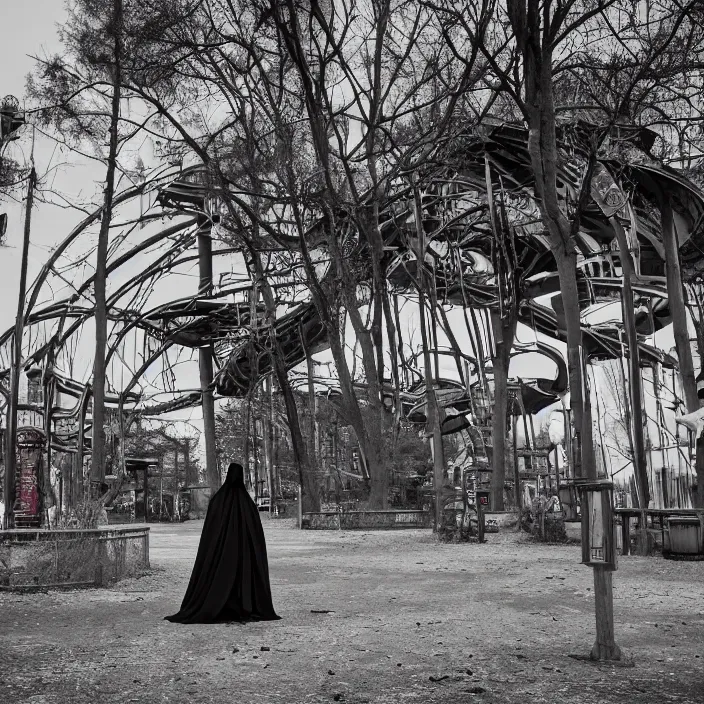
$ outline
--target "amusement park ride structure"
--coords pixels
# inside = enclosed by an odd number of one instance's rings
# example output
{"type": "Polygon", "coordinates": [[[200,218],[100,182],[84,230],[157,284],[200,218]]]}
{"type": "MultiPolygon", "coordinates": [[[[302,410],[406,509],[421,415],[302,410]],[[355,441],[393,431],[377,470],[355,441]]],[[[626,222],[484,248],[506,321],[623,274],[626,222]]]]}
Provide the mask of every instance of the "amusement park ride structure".
{"type": "MultiPolygon", "coordinates": [[[[501,124],[479,133],[473,130],[442,145],[416,178],[422,186],[422,226],[427,246],[421,263],[417,254],[417,226],[411,188],[401,181],[381,212],[385,270],[392,295],[414,293],[420,267],[430,274],[442,329],[451,347],[441,351],[435,332],[434,357],[448,353],[456,362],[459,380],[435,378],[444,434],[463,432],[473,447],[467,469],[478,474],[492,470],[493,395],[506,393],[514,437],[521,418],[527,439],[536,435],[528,429],[535,413],[564,400],[569,388],[564,354],[547,340],[566,341],[566,328],[556,268],[532,190],[525,129],[501,124]],[[553,378],[511,379],[506,389],[494,389],[491,361],[502,344],[514,355],[528,352],[546,357],[557,371],[553,378]],[[510,315],[535,332],[535,342],[525,347],[492,333],[492,318],[505,321],[510,315]],[[453,336],[444,311],[461,308],[473,349],[463,349],[453,336]]],[[[278,295],[277,306],[285,311],[274,320],[266,317],[253,280],[224,286],[213,282],[212,257],[248,257],[230,236],[222,247],[211,246],[227,228],[226,192],[212,183],[205,169],[197,167],[171,172],[116,195],[114,208],[133,207],[149,189],[157,194],[155,205],[124,229],[133,238],[143,224],[162,219],[161,229],[129,246],[127,233],[114,234],[107,266],[108,276],[131,274],[112,288],[107,302],[112,329],[108,340],[107,365],[119,359],[130,373],[109,379],[106,404],[117,409],[125,428],[135,416],[154,416],[203,404],[206,424],[206,455],[215,449],[208,425],[215,397],[244,397],[255,383],[272,374],[272,328],[289,370],[328,345],[325,331],[300,277],[292,276],[290,265],[298,244],[286,248],[287,232],[277,241],[266,241],[270,267],[265,271],[278,295]],[[199,262],[199,291],[151,308],[148,295],[153,285],[187,262],[199,262]],[[200,352],[200,390],[179,388],[173,368],[180,349],[200,352]],[[150,400],[141,379],[154,364],[160,365],[165,385],[159,401],[150,400]],[[124,360],[130,339],[134,359],[124,360]],[[150,252],[148,267],[139,263],[150,252]]],[[[641,395],[641,369],[650,368],[659,384],[678,369],[678,360],[649,343],[651,336],[671,322],[671,270],[664,252],[675,237],[684,281],[704,269],[704,195],[681,175],[653,164],[643,156],[627,161],[604,160],[599,164],[577,238],[584,363],[628,357],[630,372],[626,381],[634,410],[641,395]],[[590,325],[587,314],[596,304],[621,302],[623,315],[618,321],[590,325]],[[663,192],[670,194],[672,231],[664,237],[659,196],[663,192]]],[[[28,411],[45,438],[45,462],[50,465],[53,452],[71,453],[78,482],[86,481],[84,465],[91,448],[90,383],[73,380],[67,360],[82,326],[94,315],[91,290],[94,276],[71,282],[71,293],[61,300],[47,294],[50,279],[65,276],[67,253],[100,218],[100,209],[87,216],[53,251],[29,290],[19,323],[22,356],[19,368],[41,380],[42,401],[10,405],[8,417],[28,411]]],[[[402,417],[422,424],[428,419],[423,373],[406,360],[401,389],[388,388],[387,406],[400,399],[402,417]]],[[[571,131],[562,134],[561,194],[564,209],[574,209],[585,159],[571,131]]],[[[642,423],[633,422],[636,499],[647,507],[652,488],[648,475],[642,423]]],[[[0,335],[0,390],[6,387],[12,368],[13,328],[0,335]]],[[[552,467],[555,489],[564,490],[572,484],[569,419],[565,415],[567,470],[552,467]]],[[[349,226],[340,235],[341,248],[351,256],[363,255],[366,245],[349,226]]],[[[547,474],[546,452],[529,441],[524,449],[515,448],[529,467],[534,457],[547,474]]],[[[324,253],[323,218],[310,229],[309,249],[324,253]]],[[[16,496],[9,511],[23,513],[15,475],[6,481],[6,496],[16,496]]],[[[632,155],[649,134],[629,135],[632,155]]],[[[334,284],[324,272],[320,278],[323,291],[334,284]]],[[[359,285],[360,305],[365,302],[364,286],[359,285]]]]}

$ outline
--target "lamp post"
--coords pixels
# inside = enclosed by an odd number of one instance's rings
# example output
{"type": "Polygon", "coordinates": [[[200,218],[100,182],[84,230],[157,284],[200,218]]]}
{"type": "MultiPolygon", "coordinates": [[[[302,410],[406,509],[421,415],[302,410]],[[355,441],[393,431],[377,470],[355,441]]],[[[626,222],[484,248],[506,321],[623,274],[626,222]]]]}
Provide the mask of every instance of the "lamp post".
{"type": "Polygon", "coordinates": [[[580,496],[582,539],[582,563],[592,567],[594,571],[594,585],[596,616],[596,639],[590,655],[591,660],[620,660],[621,652],[614,639],[612,574],[617,568],[616,546],[614,536],[613,507],[613,483],[605,480],[577,480],[576,485],[580,496]]]}

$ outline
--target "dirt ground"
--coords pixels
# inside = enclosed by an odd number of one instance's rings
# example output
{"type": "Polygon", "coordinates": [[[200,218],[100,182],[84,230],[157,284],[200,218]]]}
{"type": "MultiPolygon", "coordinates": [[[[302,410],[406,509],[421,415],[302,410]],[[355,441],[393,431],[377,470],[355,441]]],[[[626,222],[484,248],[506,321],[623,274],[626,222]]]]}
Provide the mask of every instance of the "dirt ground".
{"type": "Polygon", "coordinates": [[[591,569],[580,565],[579,546],[535,545],[510,530],[488,535],[487,544],[439,545],[429,531],[365,532],[297,531],[290,520],[270,520],[264,515],[275,605],[282,621],[257,624],[179,625],[163,621],[164,616],[177,611],[189,576],[203,522],[152,526],[150,574],[105,589],[27,594],[0,594],[0,702],[4,704],[209,702],[374,703],[418,702],[519,704],[538,702],[646,704],[704,702],[704,563],[666,561],[661,558],[622,557],[614,577],[616,640],[630,660],[626,667],[593,664],[568,657],[588,654],[595,637],[591,569]]]}

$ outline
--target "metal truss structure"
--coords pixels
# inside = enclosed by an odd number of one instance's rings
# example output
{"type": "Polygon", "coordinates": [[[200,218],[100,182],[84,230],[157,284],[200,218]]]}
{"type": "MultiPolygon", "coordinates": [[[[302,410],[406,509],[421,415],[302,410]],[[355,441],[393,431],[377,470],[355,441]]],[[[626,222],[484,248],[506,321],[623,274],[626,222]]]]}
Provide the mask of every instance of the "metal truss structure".
{"type": "MultiPolygon", "coordinates": [[[[193,248],[199,237],[218,242],[212,257],[240,258],[246,271],[248,257],[227,227],[227,213],[220,207],[229,195],[210,184],[206,170],[196,167],[177,172],[170,170],[115,197],[115,210],[127,219],[114,223],[107,272],[112,281],[108,303],[111,329],[107,349],[108,387],[107,404],[126,414],[152,416],[201,404],[202,388],[181,388],[177,367],[205,347],[211,347],[216,370],[211,387],[221,397],[245,396],[257,381],[272,372],[272,329],[291,369],[327,345],[326,333],[306,289],[295,239],[284,231],[276,241],[267,240],[267,275],[282,313],[272,321],[252,294],[252,277],[234,275],[154,306],[155,292],[175,272],[198,263],[193,248]]],[[[418,259],[412,192],[408,180],[395,183],[381,212],[384,251],[383,266],[393,293],[413,292],[419,266],[430,272],[438,301],[444,308],[458,307],[477,315],[487,338],[469,350],[460,350],[467,373],[462,381],[440,380],[445,434],[490,422],[491,402],[483,392],[493,339],[481,317],[517,305],[519,322],[545,337],[514,346],[513,355],[529,352],[546,356],[557,369],[555,377],[512,381],[512,396],[523,414],[531,415],[563,398],[569,387],[564,355],[547,340],[566,341],[566,331],[556,268],[533,192],[525,129],[501,125],[448,139],[414,173],[422,192],[422,216],[427,245],[422,263],[418,259]],[[490,200],[498,210],[514,256],[503,253],[490,217],[490,200]]],[[[585,362],[624,356],[624,322],[589,323],[587,313],[595,307],[621,299],[624,276],[612,218],[622,222],[637,269],[633,282],[640,365],[675,370],[678,361],[646,340],[670,321],[657,193],[666,191],[672,200],[683,275],[690,278],[704,269],[704,195],[681,175],[651,163],[640,149],[649,135],[635,132],[620,136],[633,158],[601,160],[576,240],[578,260],[585,362]]],[[[42,403],[27,401],[17,411],[33,414],[34,422],[48,431],[50,449],[84,455],[90,452],[90,372],[79,380],[72,372],[78,340],[94,316],[93,271],[88,267],[85,240],[102,211],[90,213],[51,253],[28,294],[25,309],[22,368],[42,381],[42,403]],[[70,293],[54,298],[57,287],[70,293]]],[[[575,210],[587,158],[580,144],[581,125],[570,125],[561,134],[560,192],[566,213],[575,210]]],[[[399,393],[406,419],[422,423],[426,416],[422,373],[411,364],[399,393]]],[[[308,247],[320,256],[322,289],[334,286],[325,268],[324,217],[310,228],[308,247]]],[[[340,243],[347,255],[364,260],[366,246],[343,216],[340,243]]],[[[12,328],[0,336],[0,391],[11,364],[12,328]]],[[[470,338],[478,334],[465,313],[470,338]]],[[[364,283],[360,283],[360,302],[364,303],[364,283]]],[[[388,387],[389,405],[395,391],[388,387]]]]}

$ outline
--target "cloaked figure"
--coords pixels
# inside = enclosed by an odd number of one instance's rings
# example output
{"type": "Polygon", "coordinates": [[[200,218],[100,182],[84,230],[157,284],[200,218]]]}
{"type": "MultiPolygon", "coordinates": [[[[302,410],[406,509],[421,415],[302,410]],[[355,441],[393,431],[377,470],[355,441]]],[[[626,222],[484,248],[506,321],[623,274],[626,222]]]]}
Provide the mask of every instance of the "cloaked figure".
{"type": "Polygon", "coordinates": [[[257,507],[245,488],[243,467],[236,463],[230,463],[226,481],[210,500],[190,581],[179,612],[165,620],[181,623],[204,623],[279,619],[272,603],[265,538],[257,507]]]}

